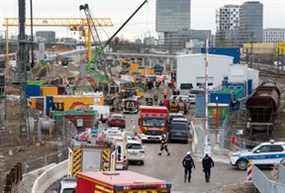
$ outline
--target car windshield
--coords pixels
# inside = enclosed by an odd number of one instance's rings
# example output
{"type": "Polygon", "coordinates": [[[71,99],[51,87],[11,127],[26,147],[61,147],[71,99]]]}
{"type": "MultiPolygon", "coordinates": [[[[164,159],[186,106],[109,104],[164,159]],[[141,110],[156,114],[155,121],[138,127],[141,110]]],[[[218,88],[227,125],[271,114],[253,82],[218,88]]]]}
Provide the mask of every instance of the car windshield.
{"type": "Polygon", "coordinates": [[[68,189],[64,189],[63,192],[64,193],[75,193],[75,189],[71,188],[66,188],[68,189]]]}
{"type": "Polygon", "coordinates": [[[143,149],[142,145],[140,144],[133,143],[129,143],[127,146],[127,150],[128,149],[138,150],[143,149]]]}
{"type": "Polygon", "coordinates": [[[143,126],[150,127],[164,127],[165,125],[165,120],[163,118],[159,117],[145,117],[143,120],[143,126]]]}
{"type": "Polygon", "coordinates": [[[171,124],[170,128],[172,129],[170,130],[178,130],[183,131],[187,130],[187,125],[185,124],[171,124]]]}

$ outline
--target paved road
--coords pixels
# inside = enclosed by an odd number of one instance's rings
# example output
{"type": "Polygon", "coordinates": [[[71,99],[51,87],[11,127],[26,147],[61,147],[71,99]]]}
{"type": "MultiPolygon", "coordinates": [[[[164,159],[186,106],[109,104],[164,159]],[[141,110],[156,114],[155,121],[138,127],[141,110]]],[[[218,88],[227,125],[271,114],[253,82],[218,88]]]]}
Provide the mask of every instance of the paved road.
{"type": "MultiPolygon", "coordinates": [[[[133,165],[129,167],[129,170],[155,177],[169,181],[173,184],[173,189],[175,193],[207,193],[216,188],[220,187],[224,185],[233,184],[241,182],[245,179],[245,173],[240,171],[234,170],[228,165],[220,163],[216,163],[216,165],[213,171],[213,177],[211,183],[208,184],[204,182],[204,178],[201,166],[200,158],[194,157],[196,164],[196,168],[193,172],[192,179],[192,183],[184,183],[184,171],[181,163],[185,153],[191,150],[191,144],[169,144],[169,149],[172,156],[165,156],[167,155],[159,156],[157,155],[159,151],[160,145],[158,144],[145,144],[145,153],[146,151],[145,166],[139,166],[133,165]]],[[[137,125],[138,119],[137,115],[126,115],[127,125],[127,130],[135,131],[137,129],[137,125]]],[[[58,183],[56,183],[45,193],[53,193],[58,187],[58,183]]]]}
{"type": "Polygon", "coordinates": [[[184,154],[191,149],[190,145],[178,144],[170,144],[169,147],[171,154],[168,158],[165,154],[165,156],[158,156],[157,153],[159,150],[159,144],[149,144],[145,145],[147,157],[144,166],[131,166],[129,169],[140,173],[163,179],[170,181],[173,185],[173,190],[176,191],[186,193],[197,193],[206,192],[215,188],[225,185],[239,182],[244,180],[244,172],[234,170],[227,165],[219,163],[218,162],[213,170],[213,177],[211,183],[207,184],[204,181],[201,165],[199,158],[194,157],[196,164],[196,168],[193,172],[192,181],[190,184],[184,183],[183,168],[181,163],[183,158],[184,154]]]}
{"type": "MultiPolygon", "coordinates": [[[[184,183],[183,168],[181,164],[182,159],[185,153],[190,149],[190,145],[180,144],[169,144],[169,148],[172,156],[158,156],[157,154],[159,150],[159,144],[145,144],[146,157],[145,166],[139,166],[133,165],[129,167],[129,170],[137,172],[169,181],[173,184],[173,191],[179,193],[203,193],[209,192],[214,189],[224,185],[237,183],[242,182],[245,178],[245,172],[237,171],[231,168],[227,165],[220,163],[216,163],[216,165],[212,172],[213,172],[213,177],[211,183],[205,184],[200,162],[198,158],[194,157],[196,164],[196,168],[193,172],[192,179],[192,183],[184,183]]],[[[58,184],[54,184],[46,193],[51,193],[57,189],[58,184]]]]}

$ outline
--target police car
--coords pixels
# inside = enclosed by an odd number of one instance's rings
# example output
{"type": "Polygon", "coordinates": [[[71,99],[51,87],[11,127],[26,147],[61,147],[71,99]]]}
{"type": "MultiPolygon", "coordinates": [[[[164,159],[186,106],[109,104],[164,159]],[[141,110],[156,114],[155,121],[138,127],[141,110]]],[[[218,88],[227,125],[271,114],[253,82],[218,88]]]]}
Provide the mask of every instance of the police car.
{"type": "Polygon", "coordinates": [[[246,170],[248,161],[252,160],[255,165],[271,165],[281,163],[279,162],[285,158],[285,142],[279,142],[269,141],[271,142],[262,143],[254,148],[250,151],[241,151],[233,153],[230,157],[230,159],[231,165],[236,167],[241,170],[246,170]]]}

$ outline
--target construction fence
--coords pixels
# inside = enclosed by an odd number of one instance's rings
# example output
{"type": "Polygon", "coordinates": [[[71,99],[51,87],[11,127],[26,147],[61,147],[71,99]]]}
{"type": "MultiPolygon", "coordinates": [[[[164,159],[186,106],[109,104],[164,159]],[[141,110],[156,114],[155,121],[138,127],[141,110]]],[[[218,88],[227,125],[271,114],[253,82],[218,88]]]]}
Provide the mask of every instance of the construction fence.
{"type": "Polygon", "coordinates": [[[284,184],[285,178],[285,170],[284,166],[279,166],[279,173],[278,178],[277,180],[273,180],[267,177],[258,167],[254,166],[253,173],[253,183],[260,193],[284,193],[285,191],[285,182],[284,184]]]}

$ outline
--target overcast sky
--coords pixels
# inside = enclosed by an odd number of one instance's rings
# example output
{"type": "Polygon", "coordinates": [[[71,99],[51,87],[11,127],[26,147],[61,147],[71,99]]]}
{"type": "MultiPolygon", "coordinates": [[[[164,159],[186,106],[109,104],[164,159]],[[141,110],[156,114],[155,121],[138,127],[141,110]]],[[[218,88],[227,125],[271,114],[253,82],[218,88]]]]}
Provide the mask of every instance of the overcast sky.
{"type": "MultiPolygon", "coordinates": [[[[89,3],[93,17],[110,17],[115,25],[114,29],[106,29],[106,31],[109,35],[136,9],[143,0],[67,0],[33,0],[34,4],[34,17],[83,17],[78,8],[80,4],[89,3]]],[[[192,4],[191,25],[192,29],[208,29],[215,30],[215,17],[216,9],[226,4],[240,4],[247,0],[192,0],[192,4]]],[[[154,34],[155,30],[155,0],[149,0],[149,2],[132,20],[119,35],[124,37],[133,39],[139,37],[143,37],[149,34],[154,34]]],[[[285,0],[260,0],[264,5],[264,27],[281,27],[285,28],[285,21],[284,17],[285,7],[285,0]]],[[[4,17],[17,17],[17,8],[18,0],[0,0],[0,14],[1,24],[4,17]]],[[[64,34],[68,36],[75,35],[66,29],[61,29],[57,28],[58,33],[61,37],[64,34]]],[[[42,29],[43,28],[39,28],[35,31],[42,29]]],[[[2,26],[0,30],[4,30],[2,26]]]]}

